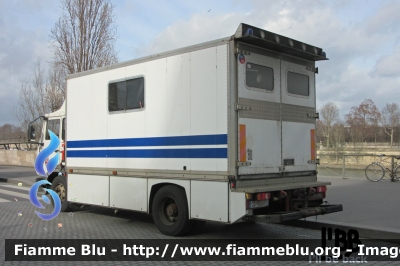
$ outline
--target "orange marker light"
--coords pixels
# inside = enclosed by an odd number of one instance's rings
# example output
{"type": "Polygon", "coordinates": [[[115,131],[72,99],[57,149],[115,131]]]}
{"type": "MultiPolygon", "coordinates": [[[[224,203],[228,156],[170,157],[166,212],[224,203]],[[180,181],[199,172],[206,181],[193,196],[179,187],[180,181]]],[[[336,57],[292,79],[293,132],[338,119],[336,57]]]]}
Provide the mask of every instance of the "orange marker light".
{"type": "Polygon", "coordinates": [[[316,142],[315,133],[315,129],[311,129],[310,133],[311,141],[311,160],[315,160],[316,158],[316,142]]]}
{"type": "Polygon", "coordinates": [[[239,124],[239,139],[240,143],[239,146],[240,150],[239,155],[240,158],[239,159],[240,162],[246,162],[246,154],[247,156],[246,147],[246,125],[241,124],[240,126],[239,124]]]}

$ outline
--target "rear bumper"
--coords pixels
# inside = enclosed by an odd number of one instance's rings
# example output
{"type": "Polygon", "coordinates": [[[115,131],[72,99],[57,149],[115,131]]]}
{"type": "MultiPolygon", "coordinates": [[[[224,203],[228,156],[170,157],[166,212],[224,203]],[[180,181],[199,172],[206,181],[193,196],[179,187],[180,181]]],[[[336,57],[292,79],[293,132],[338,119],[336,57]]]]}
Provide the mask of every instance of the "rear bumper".
{"type": "Polygon", "coordinates": [[[298,211],[283,213],[270,214],[266,215],[261,215],[247,216],[243,218],[243,220],[250,221],[254,221],[268,223],[280,223],[292,220],[295,220],[312,216],[323,215],[336,212],[342,211],[343,209],[342,204],[336,205],[323,205],[319,207],[314,207],[302,209],[298,211]]]}

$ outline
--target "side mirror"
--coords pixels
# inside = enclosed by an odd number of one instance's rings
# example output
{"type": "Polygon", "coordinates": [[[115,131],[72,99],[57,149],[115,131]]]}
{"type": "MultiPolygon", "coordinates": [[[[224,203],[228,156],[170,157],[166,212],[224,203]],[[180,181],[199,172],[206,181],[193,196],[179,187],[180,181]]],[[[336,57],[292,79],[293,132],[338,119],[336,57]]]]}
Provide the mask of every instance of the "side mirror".
{"type": "Polygon", "coordinates": [[[29,127],[28,134],[29,141],[34,141],[36,136],[35,131],[35,127],[32,125],[29,127]]]}

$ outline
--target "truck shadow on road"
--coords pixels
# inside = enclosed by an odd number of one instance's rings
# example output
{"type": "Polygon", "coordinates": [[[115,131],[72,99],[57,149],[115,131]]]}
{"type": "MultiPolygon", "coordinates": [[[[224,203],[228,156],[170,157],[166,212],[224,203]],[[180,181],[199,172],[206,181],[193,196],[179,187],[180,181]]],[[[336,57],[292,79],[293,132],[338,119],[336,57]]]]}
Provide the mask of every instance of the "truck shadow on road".
{"type": "MultiPolygon", "coordinates": [[[[256,223],[242,222],[234,224],[229,224],[207,221],[204,227],[184,237],[203,239],[268,239],[275,238],[279,239],[292,238],[304,239],[305,238],[314,238],[313,234],[309,234],[308,229],[302,229],[306,232],[299,234],[288,233],[292,231],[292,227],[283,225],[273,224],[256,223]]],[[[157,237],[165,238],[166,236],[160,233],[154,224],[153,218],[150,214],[125,210],[119,210],[115,213],[115,209],[106,208],[106,207],[83,205],[74,205],[74,212],[85,212],[101,216],[114,217],[118,219],[124,220],[133,227],[144,227],[148,228],[150,224],[153,231],[148,233],[157,237]]],[[[179,239],[183,237],[175,237],[179,239]]]]}

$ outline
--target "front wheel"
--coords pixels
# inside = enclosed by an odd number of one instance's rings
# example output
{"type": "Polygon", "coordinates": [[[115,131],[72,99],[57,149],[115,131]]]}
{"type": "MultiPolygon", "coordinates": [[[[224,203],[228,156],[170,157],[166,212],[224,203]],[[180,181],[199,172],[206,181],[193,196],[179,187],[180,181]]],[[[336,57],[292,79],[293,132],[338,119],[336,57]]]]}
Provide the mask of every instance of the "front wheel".
{"type": "Polygon", "coordinates": [[[189,231],[193,226],[193,221],[189,220],[188,202],[187,201],[186,194],[184,189],[180,187],[171,185],[167,185],[159,189],[154,198],[152,205],[153,218],[156,225],[160,232],[167,235],[174,236],[183,235],[189,232],[189,231]]]}
{"type": "Polygon", "coordinates": [[[53,191],[57,193],[60,199],[61,203],[61,212],[67,212],[72,210],[71,205],[67,200],[67,186],[65,178],[62,176],[59,176],[55,177],[52,183],[51,188],[53,191]]]}
{"type": "Polygon", "coordinates": [[[371,163],[373,164],[368,165],[365,170],[366,177],[371,181],[376,182],[381,180],[384,176],[385,172],[384,168],[380,165],[376,163],[371,163]]]}

